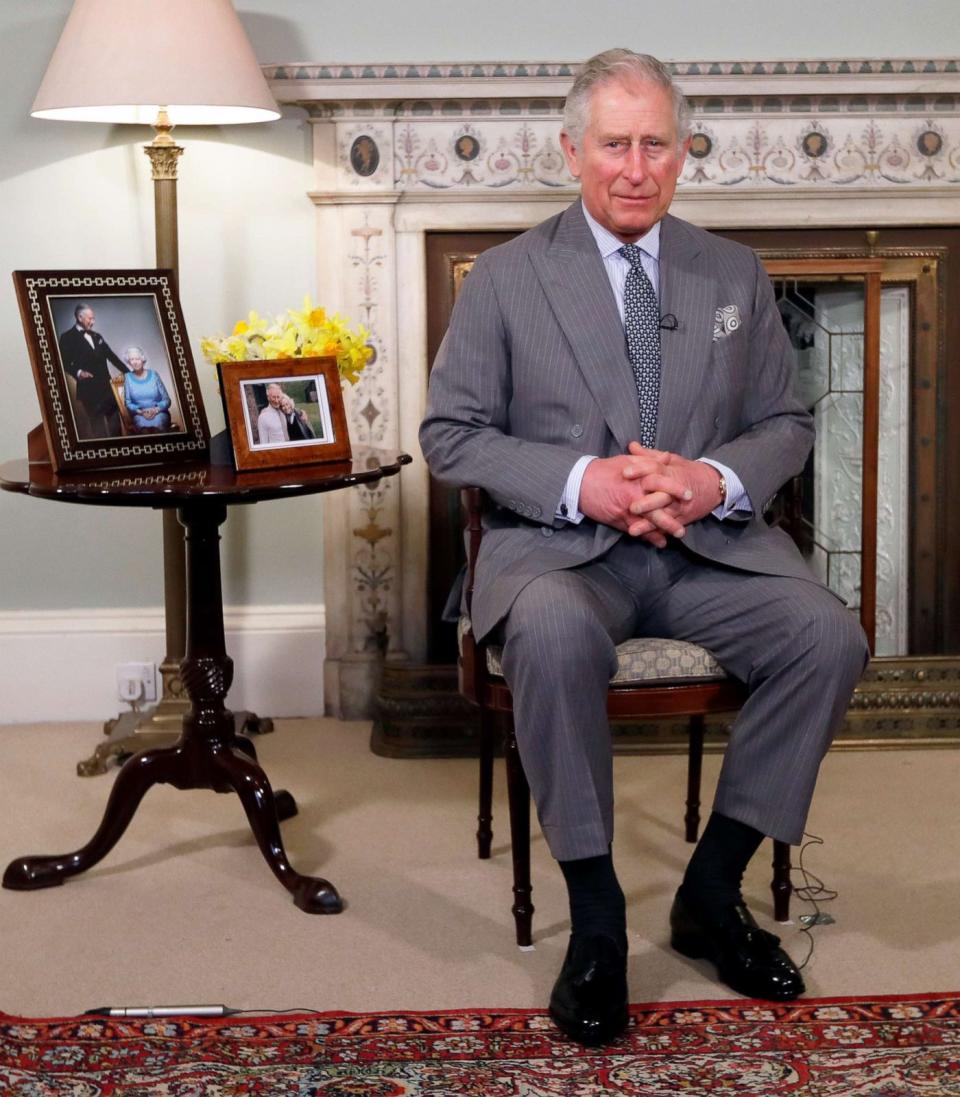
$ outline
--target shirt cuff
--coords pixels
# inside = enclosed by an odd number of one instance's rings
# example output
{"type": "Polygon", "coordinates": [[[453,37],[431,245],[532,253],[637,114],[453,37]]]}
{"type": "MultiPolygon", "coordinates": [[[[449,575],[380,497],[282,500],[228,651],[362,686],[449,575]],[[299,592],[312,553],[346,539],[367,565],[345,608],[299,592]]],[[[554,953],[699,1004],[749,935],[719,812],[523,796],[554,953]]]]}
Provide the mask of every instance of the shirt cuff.
{"type": "Polygon", "coordinates": [[[739,477],[728,467],[721,463],[708,458],[698,458],[701,462],[705,463],[716,469],[724,478],[727,488],[725,501],[711,512],[716,518],[723,520],[735,512],[742,514],[753,514],[753,507],[751,501],[739,477]]]}
{"type": "Polygon", "coordinates": [[[587,466],[595,458],[591,455],[585,455],[579,458],[569,473],[561,499],[555,514],[556,518],[573,524],[579,524],[585,516],[579,509],[579,501],[580,489],[584,473],[587,466]]]}

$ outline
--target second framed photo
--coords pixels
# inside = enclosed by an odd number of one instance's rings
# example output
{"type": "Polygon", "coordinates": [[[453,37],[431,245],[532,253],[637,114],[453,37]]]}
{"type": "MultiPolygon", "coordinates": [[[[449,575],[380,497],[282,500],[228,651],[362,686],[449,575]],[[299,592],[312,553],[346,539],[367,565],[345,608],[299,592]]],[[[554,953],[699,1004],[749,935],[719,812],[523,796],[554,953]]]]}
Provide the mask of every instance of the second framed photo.
{"type": "Polygon", "coordinates": [[[238,362],[223,362],[218,365],[221,391],[237,471],[260,470],[275,467],[349,460],[351,453],[339,373],[334,356],[238,362]]]}

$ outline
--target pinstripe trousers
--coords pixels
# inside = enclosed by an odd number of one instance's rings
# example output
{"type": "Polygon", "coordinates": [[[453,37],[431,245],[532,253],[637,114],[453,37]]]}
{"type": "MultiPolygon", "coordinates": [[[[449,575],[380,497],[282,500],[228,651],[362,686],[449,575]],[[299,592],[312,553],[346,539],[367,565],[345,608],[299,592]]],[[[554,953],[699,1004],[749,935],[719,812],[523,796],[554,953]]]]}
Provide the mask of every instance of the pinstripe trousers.
{"type": "Polygon", "coordinates": [[[742,571],[705,561],[675,542],[663,550],[623,536],[600,561],[535,577],[519,594],[502,626],[504,676],[512,691],[517,742],[546,840],[554,858],[568,860],[606,853],[613,836],[612,753],[606,702],[609,680],[616,667],[615,645],[633,636],[669,637],[698,644],[710,651],[729,673],[746,684],[749,696],[733,724],[719,779],[714,810],[792,845],[800,842],[820,765],[868,659],[867,641],[854,614],[819,582],[742,571]]]}

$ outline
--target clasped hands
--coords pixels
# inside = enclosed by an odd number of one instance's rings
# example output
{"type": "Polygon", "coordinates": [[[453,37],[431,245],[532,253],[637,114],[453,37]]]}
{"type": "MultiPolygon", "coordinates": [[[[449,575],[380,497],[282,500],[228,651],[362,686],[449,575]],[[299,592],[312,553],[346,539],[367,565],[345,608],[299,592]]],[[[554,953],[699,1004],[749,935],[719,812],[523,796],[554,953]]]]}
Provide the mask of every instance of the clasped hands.
{"type": "Polygon", "coordinates": [[[630,442],[627,454],[592,460],[587,466],[581,483],[579,506],[584,515],[662,548],[666,546],[668,536],[682,538],[688,525],[704,517],[720,504],[720,474],[710,464],[689,460],[671,452],[648,449],[635,442],[630,442]]]}

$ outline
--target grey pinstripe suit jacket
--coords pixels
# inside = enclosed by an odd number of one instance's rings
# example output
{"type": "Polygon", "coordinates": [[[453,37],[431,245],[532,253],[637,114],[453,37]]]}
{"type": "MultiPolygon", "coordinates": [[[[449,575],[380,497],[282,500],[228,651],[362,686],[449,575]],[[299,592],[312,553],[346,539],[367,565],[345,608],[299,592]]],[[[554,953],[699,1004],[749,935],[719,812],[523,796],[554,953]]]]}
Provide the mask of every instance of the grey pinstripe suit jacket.
{"type": "MultiPolygon", "coordinates": [[[[620,455],[639,434],[638,400],[616,303],[597,247],[578,203],[519,237],[480,255],[460,294],[431,375],[427,412],[419,436],[432,474],[445,484],[481,486],[500,506],[487,517],[473,600],[474,629],[481,639],[506,615],[520,590],[536,575],[585,563],[605,553],[622,533],[587,519],[577,526],[554,519],[568,474],[579,455],[620,455]]],[[[705,558],[750,571],[814,580],[788,535],[766,525],[759,512],[785,481],[801,470],[813,438],[812,420],[794,395],[794,358],[778,314],[768,278],[751,249],[713,236],[669,215],[662,222],[660,266],[661,313],[676,315],[680,327],[662,333],[662,366],[656,447],[691,458],[712,457],[738,472],[757,512],[750,522],[719,521],[710,516],[688,528],[685,546],[705,558]],[[739,309],[741,327],[714,341],[715,310],[732,303],[739,309]]]]}

